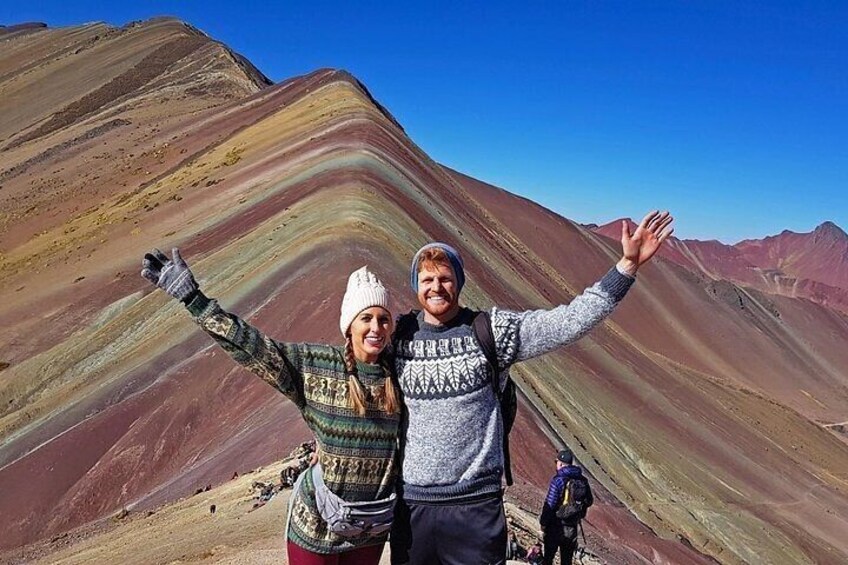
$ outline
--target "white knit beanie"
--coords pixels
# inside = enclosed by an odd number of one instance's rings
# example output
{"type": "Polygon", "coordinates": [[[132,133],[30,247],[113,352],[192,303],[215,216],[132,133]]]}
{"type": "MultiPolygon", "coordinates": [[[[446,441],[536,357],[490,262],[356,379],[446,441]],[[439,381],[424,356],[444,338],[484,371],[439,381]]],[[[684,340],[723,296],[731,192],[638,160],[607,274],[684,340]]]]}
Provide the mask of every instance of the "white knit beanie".
{"type": "Polygon", "coordinates": [[[347,289],[343,298],[341,307],[340,324],[341,332],[345,337],[352,322],[361,311],[374,306],[379,306],[388,310],[389,296],[388,292],[381,281],[372,272],[368,271],[366,265],[351,274],[348,281],[347,289]]]}

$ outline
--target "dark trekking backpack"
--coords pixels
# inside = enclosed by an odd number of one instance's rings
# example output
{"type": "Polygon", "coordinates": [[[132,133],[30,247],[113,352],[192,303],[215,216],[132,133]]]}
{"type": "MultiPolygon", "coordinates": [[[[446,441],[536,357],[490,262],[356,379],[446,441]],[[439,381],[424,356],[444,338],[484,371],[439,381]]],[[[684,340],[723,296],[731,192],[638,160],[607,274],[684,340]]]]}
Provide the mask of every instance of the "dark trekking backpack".
{"type": "Polygon", "coordinates": [[[593,498],[588,481],[585,477],[581,476],[568,481],[564,490],[563,502],[557,510],[556,515],[564,525],[575,525],[585,518],[588,509],[593,503],[593,498]]]}
{"type": "MultiPolygon", "coordinates": [[[[497,356],[496,346],[489,313],[485,311],[480,311],[475,314],[472,324],[472,331],[492,370],[492,386],[500,405],[504,431],[503,436],[504,471],[507,485],[511,486],[513,481],[509,448],[509,434],[515,421],[517,410],[517,387],[511,378],[507,373],[506,382],[502,392],[499,388],[499,376],[501,372],[497,356]]],[[[403,315],[398,319],[395,332],[395,336],[400,336],[404,339],[410,339],[417,329],[417,317],[421,310],[412,310],[410,313],[403,315]]]]}

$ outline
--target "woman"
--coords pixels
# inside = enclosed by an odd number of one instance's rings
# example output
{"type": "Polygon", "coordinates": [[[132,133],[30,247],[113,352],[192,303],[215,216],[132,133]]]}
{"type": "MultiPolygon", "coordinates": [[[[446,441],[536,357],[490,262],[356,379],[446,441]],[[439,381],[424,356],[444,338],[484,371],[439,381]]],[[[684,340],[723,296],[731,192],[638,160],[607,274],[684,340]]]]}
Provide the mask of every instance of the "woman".
{"type": "Polygon", "coordinates": [[[281,343],[269,338],[236,316],[227,312],[200,291],[193,275],[175,247],[172,260],[157,249],[144,256],[142,276],[184,303],[199,325],[237,361],[290,398],[297,405],[318,443],[318,464],[303,473],[292,495],[287,532],[289,562],[296,565],[376,565],[379,561],[387,535],[392,510],[400,407],[385,351],[391,337],[393,322],[388,307],[388,292],[376,276],[364,267],[351,274],[341,307],[340,329],[345,339],[345,346],[281,343]],[[353,518],[337,510],[348,505],[353,518]]]}

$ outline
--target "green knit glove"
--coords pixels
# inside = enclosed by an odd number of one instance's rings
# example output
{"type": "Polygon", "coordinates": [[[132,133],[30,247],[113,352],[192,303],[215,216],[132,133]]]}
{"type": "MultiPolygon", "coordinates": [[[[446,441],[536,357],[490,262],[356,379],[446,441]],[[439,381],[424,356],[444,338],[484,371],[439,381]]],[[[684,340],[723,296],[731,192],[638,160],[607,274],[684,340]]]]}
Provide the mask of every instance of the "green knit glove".
{"type": "Polygon", "coordinates": [[[166,255],[156,248],[150,253],[145,254],[142,264],[143,268],[140,274],[145,278],[171,296],[187,304],[195,296],[199,289],[198,285],[186,263],[181,257],[178,248],[172,248],[172,254],[173,260],[169,259],[166,255]]]}

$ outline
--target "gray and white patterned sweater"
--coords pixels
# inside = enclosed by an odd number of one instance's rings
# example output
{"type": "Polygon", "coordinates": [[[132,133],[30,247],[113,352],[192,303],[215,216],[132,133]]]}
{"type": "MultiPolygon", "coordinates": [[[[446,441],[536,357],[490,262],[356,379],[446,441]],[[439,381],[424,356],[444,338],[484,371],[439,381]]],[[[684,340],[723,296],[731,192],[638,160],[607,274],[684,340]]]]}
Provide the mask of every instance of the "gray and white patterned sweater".
{"type": "MultiPolygon", "coordinates": [[[[413,335],[398,336],[395,345],[397,373],[407,412],[404,434],[402,473],[403,497],[410,502],[461,501],[500,491],[503,468],[502,429],[499,403],[491,385],[491,371],[484,354],[472,333],[473,311],[464,309],[446,325],[436,326],[426,323],[421,312],[413,335]]],[[[610,314],[635,280],[613,268],[600,280],[569,303],[550,310],[516,312],[492,308],[491,317],[498,358],[502,369],[501,386],[505,382],[506,370],[515,362],[532,358],[579,339],[610,314]]]]}

